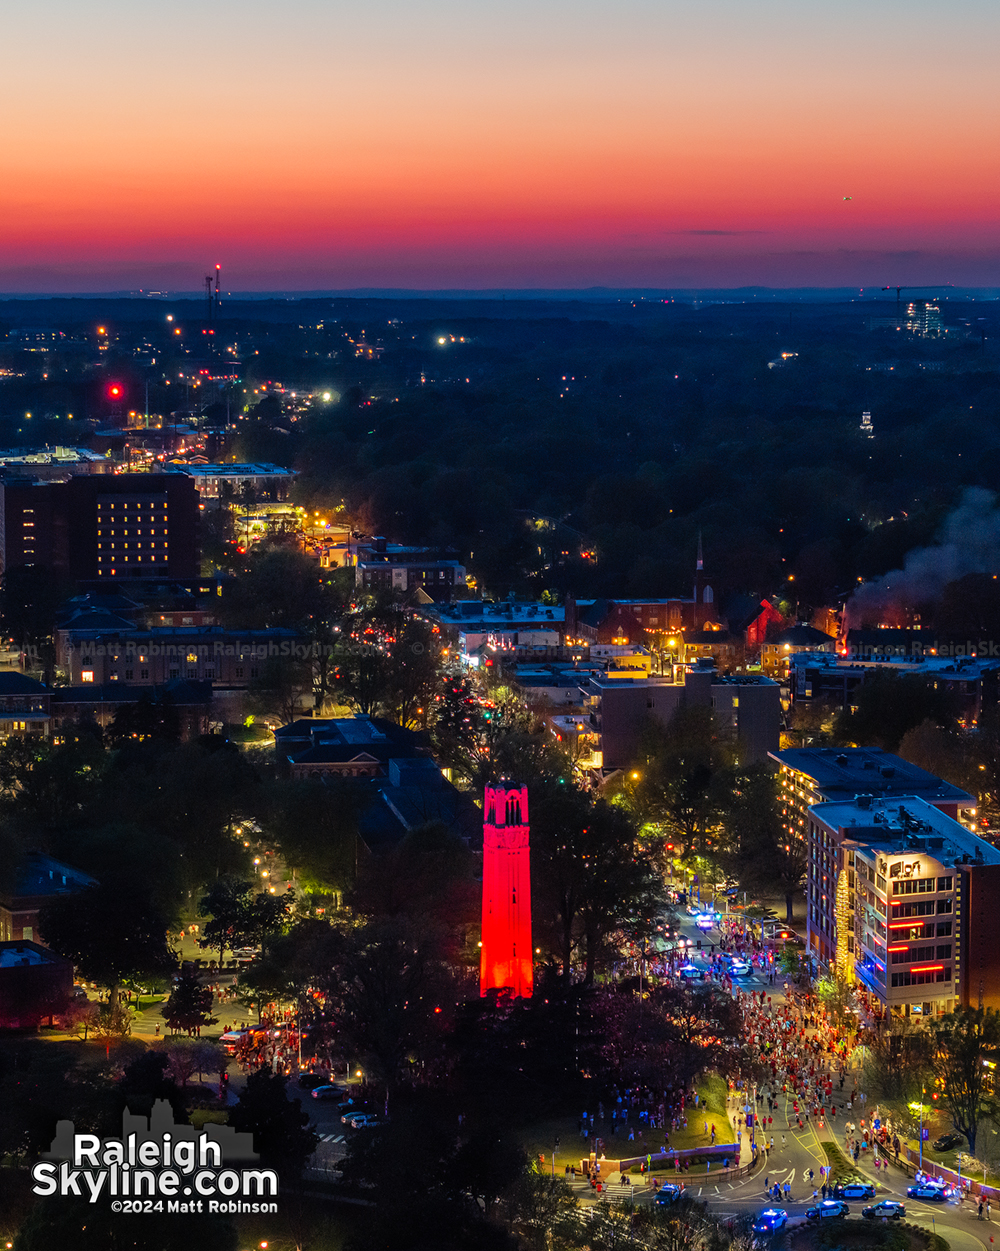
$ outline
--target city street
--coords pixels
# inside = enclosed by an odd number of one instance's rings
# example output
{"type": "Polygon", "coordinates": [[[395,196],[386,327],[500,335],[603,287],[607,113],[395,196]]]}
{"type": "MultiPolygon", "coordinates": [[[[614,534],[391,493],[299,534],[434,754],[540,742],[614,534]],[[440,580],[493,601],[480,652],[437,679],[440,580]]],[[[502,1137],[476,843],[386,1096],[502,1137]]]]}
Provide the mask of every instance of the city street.
{"type": "MultiPolygon", "coordinates": [[[[822,1142],[835,1142],[846,1155],[842,1130],[852,1111],[847,1106],[849,1089],[834,1095],[838,1115],[834,1121],[824,1120],[822,1129],[810,1118],[800,1130],[792,1094],[779,1094],[765,1138],[774,1138],[775,1145],[752,1175],[728,1180],[710,1176],[690,1179],[686,1187],[695,1198],[707,1202],[714,1213],[722,1217],[751,1213],[771,1205],[788,1210],[790,1225],[803,1221],[806,1208],[813,1203],[813,1190],[820,1192],[825,1177],[820,1172],[828,1163],[822,1142]],[[790,1197],[779,1201],[767,1198],[764,1182],[790,1186],[790,1197]]],[[[898,1199],[906,1204],[906,1221],[942,1234],[956,1251],[992,1251],[992,1228],[977,1219],[977,1206],[974,1202],[938,1204],[907,1198],[906,1191],[913,1179],[895,1165],[876,1179],[870,1163],[862,1156],[854,1171],[876,1185],[877,1200],[850,1200],[850,1220],[861,1220],[861,1208],[882,1198],[898,1199]]],[[[696,927],[694,917],[680,909],[678,920],[679,936],[691,941],[690,962],[709,970],[713,945],[717,954],[722,934],[717,927],[706,932],[696,927]]],[[[771,986],[767,974],[755,967],[750,974],[733,979],[733,990],[766,992],[777,1012],[785,1003],[784,976],[779,972],[771,986]]],[[[614,1202],[651,1203],[653,1191],[645,1185],[633,1188],[610,1185],[605,1195],[614,1202]]],[[[588,1185],[578,1182],[574,1187],[581,1198],[594,1196],[588,1185]]],[[[757,1105],[762,1117],[769,1114],[762,1098],[757,1105]]]]}

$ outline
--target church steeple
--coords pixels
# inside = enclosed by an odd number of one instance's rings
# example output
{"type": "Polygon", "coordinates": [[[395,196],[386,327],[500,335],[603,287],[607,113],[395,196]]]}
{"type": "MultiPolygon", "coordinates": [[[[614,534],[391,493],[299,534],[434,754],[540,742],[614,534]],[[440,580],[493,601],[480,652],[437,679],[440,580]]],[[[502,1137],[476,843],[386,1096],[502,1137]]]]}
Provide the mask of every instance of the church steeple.
{"type": "Polygon", "coordinates": [[[711,581],[704,571],[703,545],[701,532],[699,530],[698,539],[694,590],[695,614],[698,628],[702,627],[706,620],[715,620],[714,593],[711,581]]]}

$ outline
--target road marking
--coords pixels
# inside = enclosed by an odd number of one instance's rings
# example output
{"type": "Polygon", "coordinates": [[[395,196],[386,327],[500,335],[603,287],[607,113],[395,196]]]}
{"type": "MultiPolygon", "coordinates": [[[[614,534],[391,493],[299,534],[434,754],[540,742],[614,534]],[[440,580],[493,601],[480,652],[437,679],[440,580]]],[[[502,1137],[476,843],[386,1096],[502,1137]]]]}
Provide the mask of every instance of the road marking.
{"type": "Polygon", "coordinates": [[[701,1186],[698,1191],[698,1197],[701,1197],[703,1188],[701,1186]]]}

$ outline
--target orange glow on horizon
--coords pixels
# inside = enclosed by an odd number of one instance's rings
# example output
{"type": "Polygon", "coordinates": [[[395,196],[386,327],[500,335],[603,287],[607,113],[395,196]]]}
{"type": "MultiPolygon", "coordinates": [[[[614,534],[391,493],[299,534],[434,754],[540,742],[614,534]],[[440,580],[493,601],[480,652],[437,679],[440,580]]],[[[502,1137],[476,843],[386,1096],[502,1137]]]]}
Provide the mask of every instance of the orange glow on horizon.
{"type": "Polygon", "coordinates": [[[205,256],[224,255],[228,281],[248,290],[270,280],[308,286],[362,282],[600,283],[698,284],[910,282],[1000,283],[1000,170],[990,156],[1000,141],[993,50],[1000,35],[1000,12],[978,0],[957,9],[844,0],[837,6],[805,11],[786,0],[705,0],[696,7],[676,0],[564,0],[475,8],[441,0],[410,7],[388,0],[351,8],[333,0],[287,0],[282,7],[223,0],[208,8],[177,0],[167,15],[111,0],[84,7],[41,0],[9,17],[11,44],[38,51],[11,58],[0,93],[7,125],[0,161],[0,207],[5,227],[0,289],[32,289],[32,282],[84,284],[104,268],[116,285],[199,285],[205,256]],[[114,74],[94,74],[94,64],[114,64],[114,74]]]}

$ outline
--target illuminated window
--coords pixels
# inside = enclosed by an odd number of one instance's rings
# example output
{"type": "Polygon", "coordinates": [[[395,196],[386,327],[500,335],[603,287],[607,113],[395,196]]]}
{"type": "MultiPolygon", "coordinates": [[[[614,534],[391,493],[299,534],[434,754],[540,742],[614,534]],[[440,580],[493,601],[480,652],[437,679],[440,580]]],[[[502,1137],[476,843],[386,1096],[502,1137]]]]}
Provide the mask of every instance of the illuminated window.
{"type": "Polygon", "coordinates": [[[94,680],[94,669],[86,669],[81,671],[81,681],[85,683],[92,683],[94,680]]]}

